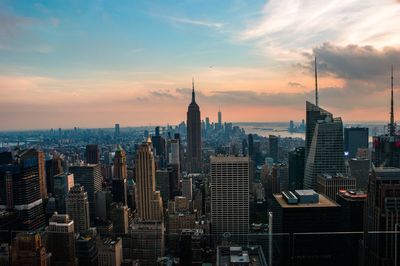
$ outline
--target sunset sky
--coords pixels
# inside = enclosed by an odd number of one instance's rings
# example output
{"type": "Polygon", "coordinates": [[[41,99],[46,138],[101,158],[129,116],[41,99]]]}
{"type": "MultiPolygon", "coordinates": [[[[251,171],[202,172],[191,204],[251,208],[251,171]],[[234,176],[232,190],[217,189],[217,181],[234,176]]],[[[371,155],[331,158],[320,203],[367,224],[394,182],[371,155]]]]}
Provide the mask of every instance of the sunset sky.
{"type": "Polygon", "coordinates": [[[112,127],[115,122],[124,126],[176,124],[186,119],[187,106],[190,100],[191,81],[194,76],[197,96],[203,120],[207,115],[214,122],[220,105],[224,121],[243,122],[252,121],[257,122],[299,120],[305,118],[305,100],[314,101],[313,57],[318,57],[320,97],[320,105],[345,121],[387,121],[389,116],[390,65],[395,65],[395,114],[400,118],[400,57],[400,0],[335,0],[329,1],[297,0],[169,1],[80,1],[8,1],[0,0],[0,130],[41,128],[100,127],[112,127]]]}

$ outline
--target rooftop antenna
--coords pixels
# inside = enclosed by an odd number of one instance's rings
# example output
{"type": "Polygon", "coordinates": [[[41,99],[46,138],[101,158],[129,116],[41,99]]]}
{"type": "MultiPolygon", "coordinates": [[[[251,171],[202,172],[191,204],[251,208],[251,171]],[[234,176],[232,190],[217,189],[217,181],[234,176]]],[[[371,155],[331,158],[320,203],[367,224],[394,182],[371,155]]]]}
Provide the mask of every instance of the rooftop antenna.
{"type": "Polygon", "coordinates": [[[315,73],[315,103],[317,107],[318,105],[318,87],[317,72],[317,60],[315,55],[314,65],[315,73]]]}
{"type": "Polygon", "coordinates": [[[195,102],[195,96],[194,83],[194,79],[192,76],[192,102],[195,102]]]}
{"type": "Polygon", "coordinates": [[[394,136],[395,134],[396,126],[394,120],[394,107],[393,94],[393,90],[394,84],[393,86],[394,81],[393,72],[393,65],[391,65],[391,106],[390,117],[389,132],[391,136],[394,136]]]}

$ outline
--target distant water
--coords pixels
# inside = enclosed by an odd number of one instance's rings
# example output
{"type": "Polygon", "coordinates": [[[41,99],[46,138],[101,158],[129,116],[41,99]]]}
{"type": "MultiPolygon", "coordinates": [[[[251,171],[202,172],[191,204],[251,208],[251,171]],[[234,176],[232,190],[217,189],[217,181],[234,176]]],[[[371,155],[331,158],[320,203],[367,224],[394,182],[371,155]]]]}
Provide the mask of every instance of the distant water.
{"type": "MultiPolygon", "coordinates": [[[[288,132],[289,123],[285,122],[259,122],[261,123],[253,122],[242,122],[233,124],[245,129],[246,134],[257,134],[261,136],[267,137],[270,135],[274,135],[284,137],[300,138],[305,139],[305,133],[292,133],[288,132]]],[[[380,135],[386,132],[386,125],[382,123],[376,122],[369,122],[371,123],[363,122],[351,122],[344,124],[344,127],[368,127],[369,129],[370,143],[372,140],[372,136],[380,135]]],[[[299,123],[295,123],[295,127],[299,125],[299,123]]]]}
{"type": "Polygon", "coordinates": [[[283,138],[288,137],[296,138],[300,138],[304,139],[305,137],[305,133],[292,133],[288,132],[289,123],[279,122],[267,122],[263,123],[234,123],[234,125],[236,125],[244,129],[247,135],[248,134],[256,134],[260,136],[267,137],[270,135],[274,135],[279,136],[283,138]]]}

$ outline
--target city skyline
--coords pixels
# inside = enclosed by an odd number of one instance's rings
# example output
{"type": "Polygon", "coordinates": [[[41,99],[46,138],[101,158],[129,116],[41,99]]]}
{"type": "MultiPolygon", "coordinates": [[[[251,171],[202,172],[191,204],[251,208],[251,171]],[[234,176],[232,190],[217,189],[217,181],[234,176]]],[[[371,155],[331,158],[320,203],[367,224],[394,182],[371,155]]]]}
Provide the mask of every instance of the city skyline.
{"type": "MultiPolygon", "coordinates": [[[[390,93],[390,66],[394,64],[394,94],[399,94],[396,79],[400,72],[400,37],[396,34],[400,29],[400,2],[394,0],[376,1],[349,1],[345,3],[333,2],[329,4],[287,0],[253,1],[251,6],[244,1],[221,1],[217,3],[210,1],[188,1],[171,4],[160,2],[121,2],[110,4],[94,1],[65,3],[54,1],[43,1],[32,3],[5,1],[0,4],[0,20],[4,26],[0,30],[0,110],[2,114],[0,130],[23,130],[27,129],[111,127],[116,122],[128,126],[177,124],[184,120],[187,105],[190,101],[191,77],[195,78],[197,99],[202,111],[202,121],[207,117],[216,122],[219,105],[225,121],[238,122],[273,122],[305,119],[304,106],[306,100],[314,101],[313,59],[317,56],[320,105],[342,117],[344,121],[388,121],[390,93]]],[[[395,115],[398,110],[395,99],[395,115]]]]}

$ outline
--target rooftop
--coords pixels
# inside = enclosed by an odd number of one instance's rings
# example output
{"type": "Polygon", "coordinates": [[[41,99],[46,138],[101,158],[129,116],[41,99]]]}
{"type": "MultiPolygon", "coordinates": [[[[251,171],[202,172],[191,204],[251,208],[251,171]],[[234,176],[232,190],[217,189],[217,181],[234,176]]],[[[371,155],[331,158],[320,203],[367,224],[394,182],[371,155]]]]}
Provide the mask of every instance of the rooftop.
{"type": "Polygon", "coordinates": [[[234,246],[231,247],[227,246],[218,246],[217,251],[217,265],[223,266],[228,265],[244,265],[261,266],[265,266],[267,265],[265,257],[261,247],[259,246],[246,246],[248,247],[234,246]]]}
{"type": "Polygon", "coordinates": [[[336,173],[335,175],[328,174],[324,174],[318,175],[318,178],[321,178],[326,180],[337,179],[352,179],[352,178],[344,174],[340,173],[336,173]]]}
{"type": "Polygon", "coordinates": [[[384,180],[400,180],[400,168],[390,167],[375,167],[373,170],[374,173],[375,171],[375,176],[377,179],[384,180]]]}
{"type": "Polygon", "coordinates": [[[344,198],[352,200],[365,200],[367,197],[367,193],[364,191],[346,190],[340,190],[338,194],[344,198]]]}
{"type": "MultiPolygon", "coordinates": [[[[335,207],[339,207],[339,205],[325,196],[321,194],[319,194],[319,202],[317,203],[307,203],[289,204],[287,203],[282,195],[283,194],[273,194],[274,197],[279,204],[282,208],[318,208],[335,207]]],[[[304,194],[305,193],[309,193],[311,192],[307,192],[307,190],[302,190],[304,194]]],[[[315,191],[311,190],[309,190],[313,192],[315,191]]]]}

